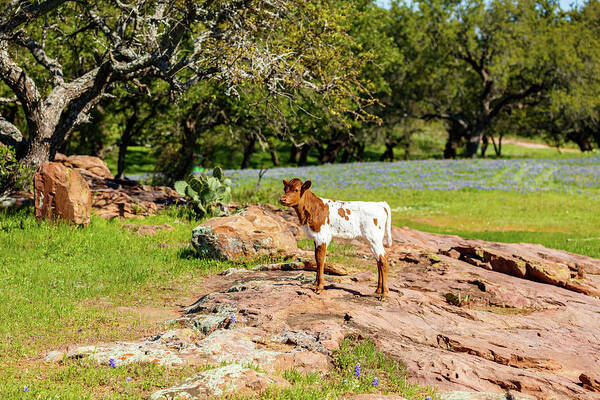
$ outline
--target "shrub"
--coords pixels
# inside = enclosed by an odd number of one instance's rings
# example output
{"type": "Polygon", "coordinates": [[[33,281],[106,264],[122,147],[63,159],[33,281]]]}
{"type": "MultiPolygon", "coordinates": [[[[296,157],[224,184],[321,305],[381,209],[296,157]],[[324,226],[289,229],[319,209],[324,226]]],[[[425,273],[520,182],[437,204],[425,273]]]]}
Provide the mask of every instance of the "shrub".
{"type": "Polygon", "coordinates": [[[231,180],[224,178],[222,168],[218,167],[213,170],[213,176],[202,175],[195,177],[191,175],[184,181],[176,181],[173,188],[180,194],[187,196],[190,204],[197,217],[201,218],[207,215],[222,215],[222,210],[221,205],[228,203],[231,199],[231,180]]]}

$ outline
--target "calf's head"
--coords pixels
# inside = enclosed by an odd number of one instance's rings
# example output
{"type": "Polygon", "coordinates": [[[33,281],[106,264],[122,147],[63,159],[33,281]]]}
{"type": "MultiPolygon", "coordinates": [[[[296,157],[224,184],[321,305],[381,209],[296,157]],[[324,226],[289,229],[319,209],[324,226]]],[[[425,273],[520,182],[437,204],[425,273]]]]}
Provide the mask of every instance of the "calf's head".
{"type": "Polygon", "coordinates": [[[311,182],[312,181],[308,180],[303,183],[299,178],[294,178],[289,181],[283,180],[284,190],[284,194],[279,200],[281,204],[285,206],[292,207],[299,205],[305,192],[311,187],[311,182]]]}

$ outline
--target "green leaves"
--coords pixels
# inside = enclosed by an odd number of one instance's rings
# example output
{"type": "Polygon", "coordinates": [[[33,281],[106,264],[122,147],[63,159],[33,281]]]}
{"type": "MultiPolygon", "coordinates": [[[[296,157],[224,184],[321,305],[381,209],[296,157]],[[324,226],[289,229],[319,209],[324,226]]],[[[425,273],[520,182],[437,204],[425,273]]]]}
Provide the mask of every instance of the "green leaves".
{"type": "Polygon", "coordinates": [[[194,211],[199,218],[217,213],[219,209],[218,205],[230,203],[231,197],[231,179],[224,179],[223,171],[219,166],[213,169],[213,176],[201,175],[199,177],[189,176],[186,181],[176,181],[173,188],[179,193],[189,198],[194,211]]]}

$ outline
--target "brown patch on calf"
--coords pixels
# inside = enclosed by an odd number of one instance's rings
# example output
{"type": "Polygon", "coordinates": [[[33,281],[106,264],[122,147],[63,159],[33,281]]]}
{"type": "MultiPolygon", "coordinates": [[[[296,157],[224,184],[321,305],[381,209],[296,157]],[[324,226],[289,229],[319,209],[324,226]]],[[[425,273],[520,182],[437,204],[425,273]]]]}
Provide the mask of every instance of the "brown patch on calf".
{"type": "Polygon", "coordinates": [[[347,209],[345,210],[348,215],[352,214],[351,213],[350,209],[347,209]]]}
{"type": "MultiPolygon", "coordinates": [[[[344,209],[340,207],[338,210],[338,214],[343,218],[347,220],[349,220],[349,218],[344,209]]],[[[346,211],[350,212],[347,210],[346,210],[346,211]]]]}
{"type": "Polygon", "coordinates": [[[377,219],[375,218],[373,219],[375,226],[377,226],[377,219]]]}

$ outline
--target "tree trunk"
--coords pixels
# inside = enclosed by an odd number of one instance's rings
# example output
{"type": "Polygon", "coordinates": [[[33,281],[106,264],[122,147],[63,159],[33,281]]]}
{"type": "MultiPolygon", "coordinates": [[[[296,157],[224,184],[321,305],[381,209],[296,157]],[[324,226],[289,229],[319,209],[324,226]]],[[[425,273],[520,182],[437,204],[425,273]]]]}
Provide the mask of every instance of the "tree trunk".
{"type": "Polygon", "coordinates": [[[183,135],[180,147],[178,151],[178,155],[177,160],[170,171],[166,172],[167,184],[171,184],[178,180],[184,179],[185,177],[190,171],[193,165],[194,151],[197,138],[196,123],[195,119],[188,119],[183,121],[182,125],[183,127],[183,135]]]}
{"type": "Polygon", "coordinates": [[[297,163],[298,150],[299,150],[297,146],[296,145],[292,143],[291,145],[289,159],[289,163],[297,163]]]}
{"type": "Polygon", "coordinates": [[[249,166],[251,158],[255,151],[255,145],[257,140],[255,135],[251,134],[248,140],[244,146],[243,155],[243,159],[241,165],[241,169],[247,169],[249,166]]]}
{"type": "Polygon", "coordinates": [[[476,158],[481,138],[480,134],[476,132],[474,132],[474,133],[468,136],[468,139],[466,147],[466,156],[469,158],[476,158]]]}
{"type": "Polygon", "coordinates": [[[568,135],[567,138],[572,141],[576,143],[582,152],[588,152],[593,150],[592,141],[591,137],[584,132],[575,132],[568,135]]]}
{"type": "Polygon", "coordinates": [[[125,129],[121,137],[119,148],[117,170],[117,177],[122,179],[124,174],[125,168],[125,161],[127,150],[134,132],[134,128],[139,118],[139,109],[138,105],[134,101],[133,108],[133,114],[127,119],[125,129]]]}
{"type": "Polygon", "coordinates": [[[385,144],[385,150],[380,157],[380,161],[384,161],[388,159],[393,162],[394,160],[394,149],[397,143],[395,142],[390,141],[386,141],[385,144]]]}
{"type": "Polygon", "coordinates": [[[357,151],[356,155],[357,161],[362,162],[364,159],[365,144],[364,143],[360,143],[357,147],[357,151]]]}
{"type": "Polygon", "coordinates": [[[410,136],[409,136],[405,138],[404,143],[404,151],[403,158],[405,161],[409,159],[410,155],[411,144],[411,140],[410,136]]]}
{"type": "Polygon", "coordinates": [[[451,127],[448,132],[449,135],[444,149],[443,158],[448,159],[452,158],[456,158],[458,149],[460,145],[462,137],[462,132],[455,128],[451,127]]]}
{"type": "Polygon", "coordinates": [[[350,159],[352,153],[351,152],[348,148],[345,148],[342,154],[341,159],[341,163],[348,163],[350,159]]]}
{"type": "Polygon", "coordinates": [[[339,152],[343,146],[343,142],[332,141],[327,144],[327,147],[319,146],[320,160],[321,164],[332,163],[336,163],[338,156],[339,152]]]}
{"type": "Polygon", "coordinates": [[[481,153],[481,157],[484,158],[486,157],[486,153],[489,143],[489,139],[487,135],[484,135],[482,139],[481,153]]]}
{"type": "Polygon", "coordinates": [[[56,151],[51,155],[51,138],[53,129],[44,125],[43,130],[42,130],[32,135],[30,132],[30,139],[27,141],[24,152],[24,156],[21,163],[27,168],[34,172],[41,164],[47,161],[52,161],[56,152],[56,151]]]}
{"type": "Polygon", "coordinates": [[[275,149],[271,148],[269,150],[271,157],[272,162],[275,167],[276,165],[276,167],[280,165],[280,163],[278,155],[275,149]]]}
{"type": "Polygon", "coordinates": [[[306,143],[301,147],[300,156],[298,160],[298,166],[305,166],[307,163],[307,158],[312,148],[312,145],[306,143]]]}

